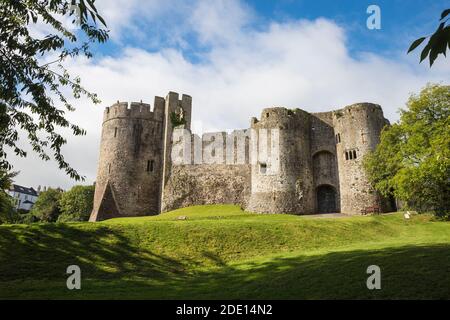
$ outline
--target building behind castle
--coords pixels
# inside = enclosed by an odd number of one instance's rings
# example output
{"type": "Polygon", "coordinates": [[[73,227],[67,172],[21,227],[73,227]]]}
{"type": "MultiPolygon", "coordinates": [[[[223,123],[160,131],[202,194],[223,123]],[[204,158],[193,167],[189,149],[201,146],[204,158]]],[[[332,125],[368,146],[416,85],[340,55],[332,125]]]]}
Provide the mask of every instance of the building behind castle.
{"type": "Polygon", "coordinates": [[[368,103],[358,103],[331,112],[311,113],[298,109],[288,109],[279,107],[263,109],[260,119],[252,118],[250,128],[242,130],[236,130],[229,134],[225,132],[205,133],[200,137],[190,132],[192,108],[191,96],[170,92],[165,98],[155,97],[153,108],[147,103],[118,103],[106,109],[104,115],[93,211],[89,220],[96,221],[114,217],[152,215],[182,207],[201,204],[237,204],[249,211],[261,213],[284,213],[305,214],[339,212],[350,214],[361,214],[376,210],[389,211],[394,209],[394,202],[380,197],[370,186],[362,168],[362,157],[378,145],[382,128],[388,124],[379,105],[368,103]],[[180,162],[171,158],[179,153],[186,161],[180,162]]]}

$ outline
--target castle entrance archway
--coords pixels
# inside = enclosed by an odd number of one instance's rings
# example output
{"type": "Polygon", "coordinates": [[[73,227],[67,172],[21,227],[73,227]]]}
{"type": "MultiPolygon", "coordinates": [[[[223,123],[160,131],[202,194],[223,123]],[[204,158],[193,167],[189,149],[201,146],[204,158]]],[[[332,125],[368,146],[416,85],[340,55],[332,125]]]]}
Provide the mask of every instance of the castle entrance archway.
{"type": "Polygon", "coordinates": [[[334,213],[338,212],[337,207],[337,193],[334,187],[333,187],[329,185],[322,185],[318,187],[316,193],[317,197],[317,204],[318,212],[321,213],[334,213]]]}

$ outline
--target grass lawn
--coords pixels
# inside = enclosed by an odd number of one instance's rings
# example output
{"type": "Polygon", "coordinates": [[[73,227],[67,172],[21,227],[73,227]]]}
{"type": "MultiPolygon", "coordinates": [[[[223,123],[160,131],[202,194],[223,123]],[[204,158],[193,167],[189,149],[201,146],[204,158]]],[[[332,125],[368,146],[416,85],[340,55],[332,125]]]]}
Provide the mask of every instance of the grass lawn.
{"type": "Polygon", "coordinates": [[[365,217],[319,218],[289,215],[260,215],[244,212],[235,206],[215,205],[190,207],[151,217],[113,219],[98,223],[41,224],[0,226],[0,298],[87,299],[271,299],[377,299],[381,298],[450,299],[450,223],[433,221],[430,215],[414,215],[411,220],[404,220],[401,214],[365,217]],[[74,264],[80,266],[82,273],[82,290],[67,290],[66,285],[66,267],[74,264]],[[381,290],[368,290],[366,286],[366,270],[369,265],[378,265],[381,269],[381,290]],[[181,215],[188,216],[187,220],[176,220],[181,215]]]}

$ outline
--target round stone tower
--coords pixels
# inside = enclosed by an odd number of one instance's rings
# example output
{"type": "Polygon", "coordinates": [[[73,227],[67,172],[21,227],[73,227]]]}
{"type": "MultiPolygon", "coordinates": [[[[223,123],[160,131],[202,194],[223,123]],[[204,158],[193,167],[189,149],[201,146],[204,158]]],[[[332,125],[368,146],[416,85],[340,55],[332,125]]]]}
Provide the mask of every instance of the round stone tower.
{"type": "Polygon", "coordinates": [[[268,108],[263,110],[260,122],[256,118],[252,118],[251,129],[251,194],[248,206],[245,210],[261,213],[285,213],[306,214],[314,212],[314,205],[312,167],[310,153],[310,128],[311,114],[298,109],[292,110],[284,108],[268,108]]]}
{"type": "Polygon", "coordinates": [[[165,100],[160,97],[155,97],[154,108],[152,112],[149,104],[139,103],[118,103],[105,109],[103,119],[100,152],[94,200],[94,207],[89,221],[96,221],[119,216],[136,216],[154,214],[158,214],[160,184],[162,174],[163,142],[163,129],[165,100]]]}
{"type": "Polygon", "coordinates": [[[375,149],[379,142],[381,131],[388,122],[384,117],[382,109],[379,105],[370,103],[359,103],[351,105],[339,110],[334,111],[333,118],[338,166],[340,191],[340,202],[341,212],[352,214],[360,214],[367,210],[378,207],[382,210],[383,202],[379,196],[370,186],[362,166],[362,160],[367,153],[375,149]]]}

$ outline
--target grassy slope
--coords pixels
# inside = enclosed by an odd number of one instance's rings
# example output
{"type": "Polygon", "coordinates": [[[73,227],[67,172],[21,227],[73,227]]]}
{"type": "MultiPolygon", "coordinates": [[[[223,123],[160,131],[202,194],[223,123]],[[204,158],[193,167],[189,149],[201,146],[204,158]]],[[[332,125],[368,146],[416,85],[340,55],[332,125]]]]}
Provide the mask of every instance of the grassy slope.
{"type": "Polygon", "coordinates": [[[0,298],[193,298],[396,298],[450,298],[450,223],[433,222],[429,216],[413,216],[413,220],[405,221],[400,214],[371,217],[317,218],[287,215],[257,215],[243,212],[236,206],[196,206],[153,217],[114,219],[99,223],[47,224],[0,226],[0,298]],[[82,291],[70,291],[65,288],[66,267],[71,264],[80,265],[82,272],[82,291]],[[382,290],[370,291],[366,288],[366,267],[374,263],[382,268],[382,290]],[[189,217],[184,221],[175,220],[181,214],[189,217]]]}

